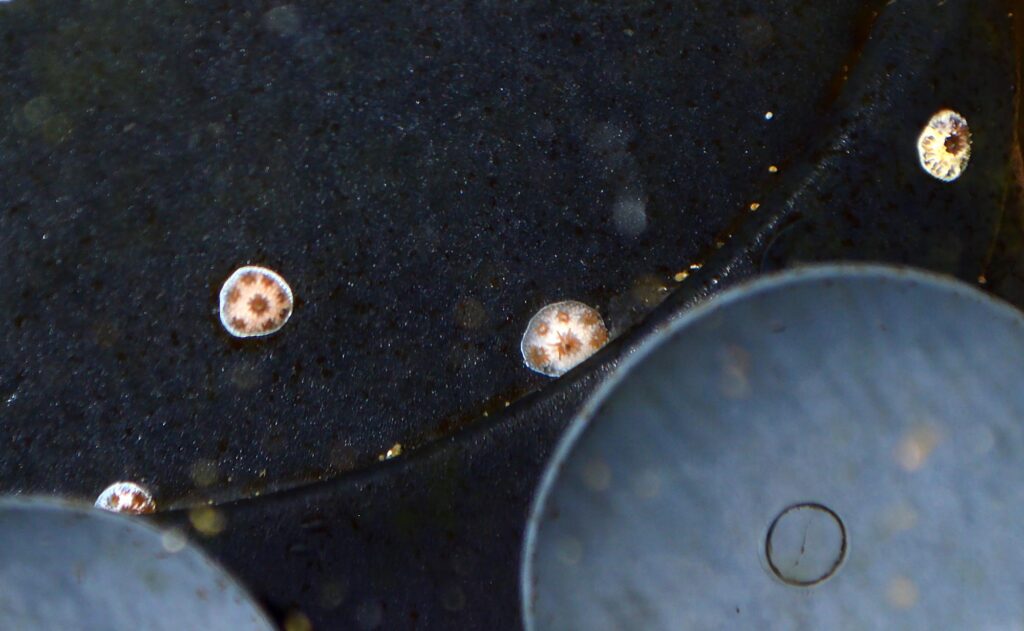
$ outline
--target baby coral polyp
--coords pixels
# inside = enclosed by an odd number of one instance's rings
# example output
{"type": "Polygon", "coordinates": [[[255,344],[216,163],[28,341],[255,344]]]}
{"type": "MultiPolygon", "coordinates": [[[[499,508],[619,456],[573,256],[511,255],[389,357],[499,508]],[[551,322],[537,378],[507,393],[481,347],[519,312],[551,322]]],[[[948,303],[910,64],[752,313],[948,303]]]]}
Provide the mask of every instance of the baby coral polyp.
{"type": "Polygon", "coordinates": [[[251,337],[268,335],[277,331],[288,321],[293,309],[293,295],[289,286],[279,274],[267,268],[256,266],[245,266],[235,271],[225,282],[220,293],[220,319],[226,330],[235,337],[251,337]]]}
{"type": "Polygon", "coordinates": [[[935,113],[922,131],[918,139],[919,160],[923,169],[934,177],[945,182],[950,182],[958,178],[967,166],[971,151],[971,135],[966,119],[954,110],[944,109],[935,113]]]}
{"type": "Polygon", "coordinates": [[[113,512],[132,514],[144,514],[153,513],[156,509],[156,504],[151,493],[136,483],[128,481],[119,481],[107,487],[100,495],[95,502],[96,507],[113,512]]]}
{"type": "Polygon", "coordinates": [[[595,309],[576,301],[563,301],[543,307],[529,322],[521,343],[521,350],[525,365],[532,370],[548,376],[559,377],[589,357],[603,346],[608,341],[608,332],[600,315],[595,309]]]}

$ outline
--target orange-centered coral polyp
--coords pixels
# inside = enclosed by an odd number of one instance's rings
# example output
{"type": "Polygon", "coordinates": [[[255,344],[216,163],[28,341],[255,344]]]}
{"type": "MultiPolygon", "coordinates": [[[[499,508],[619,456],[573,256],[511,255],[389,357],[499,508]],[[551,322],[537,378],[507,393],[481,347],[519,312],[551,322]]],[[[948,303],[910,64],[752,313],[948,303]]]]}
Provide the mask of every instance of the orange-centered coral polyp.
{"type": "Polygon", "coordinates": [[[220,318],[223,325],[231,335],[238,337],[250,337],[268,335],[277,331],[288,321],[293,309],[293,294],[288,284],[279,274],[267,268],[256,266],[245,266],[235,271],[225,282],[220,293],[220,318]]]}
{"type": "Polygon", "coordinates": [[[156,509],[156,504],[150,492],[135,483],[127,481],[119,481],[107,487],[96,500],[95,506],[105,510],[130,514],[144,514],[153,513],[156,509]]]}
{"type": "Polygon", "coordinates": [[[563,301],[546,306],[532,317],[521,342],[521,350],[525,365],[532,370],[553,377],[560,376],[586,359],[603,346],[608,341],[608,332],[598,312],[585,304],[575,301],[563,301]]]}
{"type": "Polygon", "coordinates": [[[966,168],[970,157],[971,149],[971,135],[966,119],[956,111],[943,109],[934,114],[922,131],[918,139],[919,160],[923,169],[935,178],[947,182],[957,179],[966,168]]]}

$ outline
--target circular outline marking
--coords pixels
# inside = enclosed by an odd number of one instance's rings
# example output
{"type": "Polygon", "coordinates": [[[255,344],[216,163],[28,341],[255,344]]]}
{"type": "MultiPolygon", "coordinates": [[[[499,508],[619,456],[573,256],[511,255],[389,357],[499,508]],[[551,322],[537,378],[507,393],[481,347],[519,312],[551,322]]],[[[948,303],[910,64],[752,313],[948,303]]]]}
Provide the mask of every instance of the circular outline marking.
{"type": "Polygon", "coordinates": [[[765,536],[764,545],[765,560],[773,575],[781,581],[788,585],[800,587],[809,587],[817,585],[833,577],[845,560],[848,549],[848,534],[844,523],[837,513],[823,504],[816,502],[800,502],[786,506],[772,521],[765,536]],[[821,577],[807,581],[800,581],[786,578],[772,560],[771,540],[775,529],[781,518],[790,512],[799,509],[816,509],[824,512],[830,516],[839,527],[841,538],[841,545],[838,557],[834,563],[821,577]]]}

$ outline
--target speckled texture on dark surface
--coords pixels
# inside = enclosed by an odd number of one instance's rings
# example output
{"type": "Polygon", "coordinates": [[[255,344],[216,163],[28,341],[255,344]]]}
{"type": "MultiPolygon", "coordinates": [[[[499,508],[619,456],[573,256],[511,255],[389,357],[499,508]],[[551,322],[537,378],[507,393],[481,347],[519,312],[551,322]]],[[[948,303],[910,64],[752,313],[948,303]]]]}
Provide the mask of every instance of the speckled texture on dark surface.
{"type": "MultiPolygon", "coordinates": [[[[689,305],[738,280],[805,260],[843,256],[913,262],[970,278],[983,266],[1006,192],[1014,80],[1008,3],[922,2],[895,2],[876,19],[857,2],[641,3],[615,8],[580,3],[451,5],[413,3],[272,6],[221,8],[98,2],[72,19],[58,3],[0,5],[5,96],[0,109],[0,253],[7,268],[0,305],[14,315],[0,332],[1,485],[89,494],[112,475],[145,478],[169,499],[188,492],[197,458],[219,467],[222,479],[202,492],[229,498],[266,468],[268,482],[283,484],[364,464],[396,440],[424,444],[397,460],[289,492],[222,505],[227,529],[201,542],[280,617],[300,610],[319,628],[518,629],[517,573],[526,509],[547,454],[580,404],[621,358],[689,305]],[[495,414],[509,396],[546,384],[517,365],[520,325],[545,301],[570,296],[594,303],[621,336],[584,366],[495,414]],[[274,338],[247,344],[229,340],[216,321],[216,290],[235,265],[252,261],[278,268],[301,300],[292,321],[274,338]],[[950,187],[926,180],[908,144],[891,155],[882,146],[918,129],[940,100],[969,98],[971,128],[985,131],[967,173],[994,168],[950,187]],[[77,71],[80,80],[45,82],[45,57],[76,58],[59,34],[94,48],[122,42],[117,64],[94,51],[48,72],[77,71]],[[879,214],[894,194],[902,202],[886,222],[851,227],[844,210],[879,214]],[[130,307],[155,299],[182,325],[171,329],[130,307]],[[637,237],[626,237],[638,215],[614,203],[641,194],[648,223],[637,237]],[[697,258],[706,264],[667,296],[655,290],[697,258]],[[819,252],[801,235],[810,224],[828,236],[819,252]],[[964,41],[983,59],[953,54],[964,41]],[[664,301],[629,331],[622,332],[662,297],[664,301]]],[[[171,512],[158,518],[192,530],[187,513],[171,512]]]]}
{"type": "Polygon", "coordinates": [[[600,308],[617,334],[662,298],[673,277],[774,182],[767,165],[786,161],[815,133],[837,77],[868,18],[859,2],[829,3],[640,3],[619,7],[572,3],[273,3],[21,2],[0,5],[0,165],[2,169],[0,393],[4,420],[0,488],[93,495],[111,480],[125,477],[149,483],[166,505],[192,492],[195,463],[220,472],[211,496],[236,496],[248,488],[285,486],[370,462],[397,441],[409,451],[546,382],[522,367],[517,343],[530,314],[547,302],[570,297],[600,308]],[[290,281],[299,303],[284,330],[268,339],[235,341],[222,330],[215,315],[218,286],[235,267],[249,263],[269,265],[290,281]]]}
{"type": "MultiPolygon", "coordinates": [[[[779,188],[764,198],[763,208],[737,227],[733,236],[633,331],[610,344],[589,366],[518,402],[507,411],[427,450],[377,469],[271,498],[222,506],[229,528],[221,535],[205,540],[206,547],[247,577],[257,594],[281,617],[299,609],[318,625],[325,627],[515,629],[520,625],[517,590],[519,553],[527,508],[542,466],[562,427],[620,359],[689,306],[725,286],[776,266],[786,267],[804,260],[808,252],[775,239],[780,229],[805,219],[838,232],[843,224],[845,201],[829,190],[850,190],[849,172],[864,187],[862,205],[870,213],[892,194],[889,168],[895,166],[896,192],[909,203],[906,220],[895,216],[884,239],[864,228],[836,241],[854,257],[859,239],[879,260],[934,262],[941,271],[957,271],[966,281],[982,267],[1005,196],[1011,192],[1012,114],[1017,92],[1010,22],[999,22],[1007,7],[992,6],[983,11],[966,2],[946,4],[948,13],[935,12],[932,2],[895,4],[880,17],[830,118],[832,122],[780,176],[779,188]],[[995,170],[945,187],[914,171],[916,157],[908,150],[873,172],[869,167],[883,152],[870,147],[887,141],[892,126],[914,128],[900,118],[917,119],[924,107],[913,98],[935,82],[955,89],[958,77],[967,84],[975,70],[969,61],[938,67],[930,57],[964,32],[986,22],[998,27],[972,45],[1008,83],[973,83],[978,93],[962,95],[1003,117],[979,124],[994,131],[976,150],[972,169],[987,163],[995,170]],[[932,235],[943,241],[969,218],[976,218],[955,258],[928,259],[932,235]],[[908,52],[923,44],[928,52],[908,57],[904,72],[885,75],[885,58],[894,51],[908,52]],[[953,221],[948,225],[926,213],[937,206],[953,221]],[[913,218],[937,228],[916,231],[913,218]],[[860,134],[860,145],[848,142],[851,131],[860,134]],[[265,567],[280,568],[269,576],[265,567]]],[[[188,526],[185,515],[169,514],[163,520],[188,526]]]]}

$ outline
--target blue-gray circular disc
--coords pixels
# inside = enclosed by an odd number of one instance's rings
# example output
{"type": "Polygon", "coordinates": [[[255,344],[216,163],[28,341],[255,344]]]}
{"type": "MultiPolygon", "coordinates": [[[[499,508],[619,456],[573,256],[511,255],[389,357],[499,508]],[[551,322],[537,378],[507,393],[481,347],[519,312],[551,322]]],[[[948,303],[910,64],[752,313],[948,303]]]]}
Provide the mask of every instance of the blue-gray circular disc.
{"type": "Polygon", "coordinates": [[[547,468],[528,523],[522,572],[523,613],[529,630],[698,629],[1024,629],[1024,547],[1019,543],[1024,514],[1024,321],[1019,312],[966,285],[922,273],[874,266],[829,266],[786,273],[738,288],[688,312],[628,361],[574,421],[547,468]]]}
{"type": "Polygon", "coordinates": [[[34,631],[66,631],[72,629],[116,631],[201,629],[205,631],[272,631],[275,627],[234,579],[179,534],[163,532],[136,519],[46,498],[8,498],[0,500],[0,629],[30,629],[34,631]]]}

